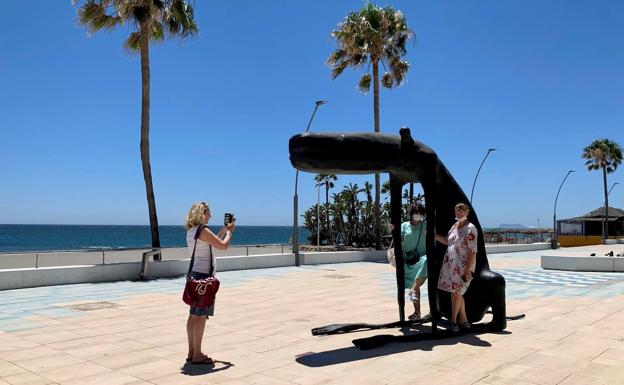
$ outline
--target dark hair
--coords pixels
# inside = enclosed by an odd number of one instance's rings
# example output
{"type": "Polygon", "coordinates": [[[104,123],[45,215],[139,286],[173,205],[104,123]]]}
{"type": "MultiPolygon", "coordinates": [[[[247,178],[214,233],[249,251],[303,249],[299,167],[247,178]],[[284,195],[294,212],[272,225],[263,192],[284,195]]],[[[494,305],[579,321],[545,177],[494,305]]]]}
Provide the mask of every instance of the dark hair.
{"type": "Polygon", "coordinates": [[[412,204],[410,207],[409,212],[410,217],[415,214],[418,214],[425,215],[426,211],[425,206],[421,204],[417,203],[416,204],[412,204]]]}

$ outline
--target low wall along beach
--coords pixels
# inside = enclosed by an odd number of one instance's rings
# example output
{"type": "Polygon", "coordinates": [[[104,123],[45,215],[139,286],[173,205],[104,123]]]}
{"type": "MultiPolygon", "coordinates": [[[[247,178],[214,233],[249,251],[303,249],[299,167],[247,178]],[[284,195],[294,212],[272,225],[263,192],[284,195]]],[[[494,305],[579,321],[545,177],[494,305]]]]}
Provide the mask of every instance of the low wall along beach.
{"type": "MultiPolygon", "coordinates": [[[[67,253],[37,253],[36,257],[40,261],[46,261],[49,265],[36,267],[33,263],[28,267],[0,269],[0,290],[67,284],[74,284],[90,282],[109,282],[138,279],[140,274],[142,253],[146,250],[139,249],[112,252],[105,253],[97,252],[67,253]],[[81,260],[86,255],[95,261],[89,263],[73,263],[81,260]],[[51,266],[54,256],[62,265],[51,266]],[[120,258],[131,259],[125,262],[110,262],[120,258]],[[100,263],[103,257],[105,263],[100,263]]],[[[263,254],[259,252],[271,250],[269,246],[249,248],[231,248],[230,253],[238,253],[239,255],[217,255],[218,271],[226,271],[291,266],[295,266],[295,257],[289,246],[273,245],[272,253],[263,254]]],[[[300,253],[302,265],[356,262],[386,262],[386,250],[365,250],[363,251],[307,252],[300,253]]],[[[163,261],[150,261],[147,265],[146,278],[157,278],[178,277],[186,274],[189,262],[187,248],[163,249],[163,261]]],[[[506,245],[486,246],[488,253],[512,252],[545,249],[549,247],[548,243],[525,245],[506,245]]],[[[14,263],[19,254],[0,254],[0,267],[3,262],[14,263]]],[[[28,258],[32,258],[36,255],[24,254],[28,258]]]]}

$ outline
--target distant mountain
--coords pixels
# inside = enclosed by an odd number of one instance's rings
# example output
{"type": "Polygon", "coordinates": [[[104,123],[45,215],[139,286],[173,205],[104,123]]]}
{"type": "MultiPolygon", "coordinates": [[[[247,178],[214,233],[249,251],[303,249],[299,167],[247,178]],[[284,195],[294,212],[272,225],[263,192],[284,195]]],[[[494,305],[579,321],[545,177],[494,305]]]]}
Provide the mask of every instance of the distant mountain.
{"type": "Polygon", "coordinates": [[[527,229],[530,228],[521,224],[511,224],[503,223],[499,225],[498,228],[505,229],[527,229]]]}

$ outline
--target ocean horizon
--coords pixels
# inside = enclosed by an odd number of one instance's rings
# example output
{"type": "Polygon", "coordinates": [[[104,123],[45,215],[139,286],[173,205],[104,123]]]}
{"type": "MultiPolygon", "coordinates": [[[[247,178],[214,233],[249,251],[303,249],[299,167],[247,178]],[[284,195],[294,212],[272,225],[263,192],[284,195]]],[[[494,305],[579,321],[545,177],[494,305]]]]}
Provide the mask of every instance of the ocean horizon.
{"type": "MultiPolygon", "coordinates": [[[[119,249],[149,247],[151,243],[150,225],[84,225],[20,224],[0,224],[0,253],[57,251],[70,250],[119,249]]],[[[230,245],[288,244],[292,242],[293,226],[241,226],[237,226],[230,245]]],[[[186,232],[183,226],[179,225],[159,225],[161,247],[181,247],[186,246],[186,232]]],[[[309,231],[303,227],[299,227],[299,238],[301,244],[306,244],[309,231]]],[[[216,234],[221,226],[209,226],[216,234]]]]}

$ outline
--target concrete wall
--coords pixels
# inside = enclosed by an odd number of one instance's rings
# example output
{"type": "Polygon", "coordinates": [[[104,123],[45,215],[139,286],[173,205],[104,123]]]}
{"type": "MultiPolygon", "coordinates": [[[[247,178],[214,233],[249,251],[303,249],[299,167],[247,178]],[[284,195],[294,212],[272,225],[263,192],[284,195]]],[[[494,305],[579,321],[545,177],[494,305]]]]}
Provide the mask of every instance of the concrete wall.
{"type": "MultiPolygon", "coordinates": [[[[101,265],[83,265],[11,269],[0,270],[0,290],[67,284],[74,284],[92,282],[109,282],[138,279],[141,266],[141,262],[130,262],[101,265]]],[[[244,256],[221,257],[217,258],[218,271],[226,271],[291,266],[295,266],[295,258],[293,253],[286,254],[272,254],[244,256]]],[[[301,253],[302,264],[318,264],[386,260],[386,251],[350,251],[348,252],[324,253],[301,253]]],[[[183,260],[167,260],[148,263],[146,278],[162,278],[177,277],[185,275],[188,269],[189,259],[183,260]]]]}
{"type": "Polygon", "coordinates": [[[486,245],[486,252],[489,254],[519,252],[529,251],[546,250],[551,248],[550,243],[540,242],[541,243],[525,244],[506,244],[486,245]]]}
{"type": "Polygon", "coordinates": [[[549,255],[543,255],[541,258],[541,266],[545,269],[571,271],[602,272],[624,272],[624,258],[619,257],[575,256],[549,255]]]}
{"type": "MultiPolygon", "coordinates": [[[[109,282],[138,279],[140,270],[140,262],[128,262],[124,263],[99,264],[11,269],[0,269],[0,290],[43,286],[92,282],[109,282]]],[[[218,271],[227,271],[290,266],[295,266],[295,258],[293,253],[241,256],[226,256],[217,258],[218,271]]],[[[305,265],[326,264],[333,263],[386,261],[386,250],[369,250],[365,251],[319,252],[311,252],[301,253],[301,264],[305,265]]],[[[178,277],[187,273],[189,258],[180,260],[165,260],[157,262],[149,262],[146,274],[146,278],[155,278],[178,277]]],[[[486,247],[488,253],[515,252],[547,249],[549,244],[545,243],[520,245],[499,245],[486,247]]]]}

